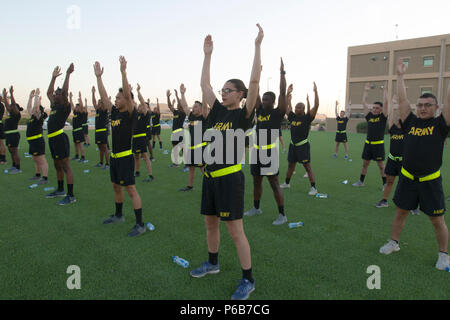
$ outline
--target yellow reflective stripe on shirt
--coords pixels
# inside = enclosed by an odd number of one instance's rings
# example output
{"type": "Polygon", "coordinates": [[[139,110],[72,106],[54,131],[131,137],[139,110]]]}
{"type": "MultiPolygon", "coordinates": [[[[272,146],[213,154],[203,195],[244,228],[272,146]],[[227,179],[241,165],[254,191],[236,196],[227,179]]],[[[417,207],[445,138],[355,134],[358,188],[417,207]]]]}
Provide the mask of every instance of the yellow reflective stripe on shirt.
{"type": "Polygon", "coordinates": [[[131,155],[132,155],[132,150],[128,150],[120,153],[116,153],[118,154],[111,153],[111,157],[115,159],[125,157],[131,155]]]}
{"type": "Polygon", "coordinates": [[[205,146],[207,145],[207,142],[206,142],[193,146],[190,147],[190,150],[194,150],[205,146]]]}
{"type": "Polygon", "coordinates": [[[17,130],[11,130],[3,132],[6,134],[11,134],[20,132],[16,129],[17,130]]]}
{"type": "Polygon", "coordinates": [[[396,157],[394,156],[390,153],[388,157],[393,160],[396,161],[402,161],[403,157],[396,157]]]}
{"type": "Polygon", "coordinates": [[[376,145],[379,144],[384,144],[384,140],[376,141],[370,141],[366,140],[366,144],[376,145]]]}
{"type": "Polygon", "coordinates": [[[39,134],[34,136],[28,137],[27,136],[27,141],[35,140],[40,138],[44,135],[41,134],[39,134]]]}
{"type": "Polygon", "coordinates": [[[141,134],[133,135],[133,138],[146,137],[146,133],[141,134]]]}
{"type": "Polygon", "coordinates": [[[105,128],[103,129],[96,129],[96,132],[104,132],[108,130],[105,128]]]}
{"type": "Polygon", "coordinates": [[[209,178],[212,177],[212,178],[216,178],[224,176],[238,172],[242,170],[242,164],[237,164],[239,165],[235,165],[218,170],[211,172],[207,172],[205,169],[205,176],[209,178]]]}
{"type": "Polygon", "coordinates": [[[55,131],[57,132],[50,133],[46,136],[48,136],[48,138],[52,138],[61,134],[64,132],[62,128],[61,130],[55,131]]]}
{"type": "Polygon", "coordinates": [[[301,146],[307,143],[308,143],[308,139],[306,139],[304,140],[299,142],[295,144],[292,142],[292,144],[294,144],[296,146],[301,146]]]}
{"type": "MultiPolygon", "coordinates": [[[[439,178],[441,174],[439,169],[438,171],[429,175],[423,177],[419,177],[419,182],[423,182],[433,180],[439,178]]],[[[414,180],[418,177],[415,177],[405,169],[402,166],[401,172],[404,176],[411,180],[414,180]]]]}

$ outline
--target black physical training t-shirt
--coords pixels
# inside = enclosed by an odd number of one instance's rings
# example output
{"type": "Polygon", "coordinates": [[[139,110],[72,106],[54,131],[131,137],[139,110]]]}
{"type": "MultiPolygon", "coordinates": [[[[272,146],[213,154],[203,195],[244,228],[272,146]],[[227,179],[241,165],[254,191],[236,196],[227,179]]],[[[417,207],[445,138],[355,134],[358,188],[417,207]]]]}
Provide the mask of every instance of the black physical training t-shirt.
{"type": "Polygon", "coordinates": [[[107,109],[103,110],[99,108],[97,109],[96,110],[95,127],[98,131],[98,129],[107,129],[108,125],[108,119],[109,113],[107,109]]]}
{"type": "Polygon", "coordinates": [[[65,123],[66,122],[69,115],[70,115],[71,111],[70,105],[64,106],[66,105],[56,105],[56,104],[51,107],[51,110],[48,122],[48,133],[51,134],[58,131],[62,129],[64,129],[65,123]]]}
{"type": "Polygon", "coordinates": [[[134,108],[132,115],[128,111],[120,112],[119,109],[113,106],[111,112],[112,139],[112,152],[116,154],[121,152],[128,151],[132,149],[132,141],[133,129],[136,123],[137,119],[137,112],[134,108]]]}
{"type": "Polygon", "coordinates": [[[152,124],[154,128],[155,126],[160,124],[160,116],[162,116],[158,113],[152,112],[151,119],[152,117],[152,124]]]}
{"type": "Polygon", "coordinates": [[[88,113],[86,112],[81,112],[80,115],[80,117],[82,125],[83,126],[87,125],[88,119],[88,113]]]}
{"type": "Polygon", "coordinates": [[[384,134],[386,126],[387,118],[383,113],[378,114],[380,115],[375,115],[371,112],[369,112],[366,116],[365,118],[367,122],[367,140],[370,141],[379,141],[384,140],[384,134]]]}
{"type": "Polygon", "coordinates": [[[276,130],[279,136],[279,130],[281,127],[281,123],[282,117],[278,108],[275,109],[265,110],[261,104],[256,113],[256,145],[261,146],[271,145],[277,141],[272,141],[271,136],[272,133],[271,130],[276,130]],[[267,130],[265,135],[267,136],[266,141],[259,141],[260,134],[260,130],[265,130],[263,129],[267,130]]]}
{"type": "Polygon", "coordinates": [[[401,157],[403,156],[404,148],[404,131],[400,128],[399,128],[394,123],[390,129],[389,131],[390,135],[390,154],[394,156],[395,157],[401,157]]]}
{"type": "MultiPolygon", "coordinates": [[[[239,129],[243,129],[242,136],[245,137],[245,132],[247,130],[253,126],[254,111],[248,120],[246,116],[247,111],[246,107],[239,109],[229,110],[216,99],[208,117],[208,127],[211,130],[215,130],[221,133],[223,142],[222,146],[217,145],[211,153],[213,157],[217,154],[217,158],[219,155],[217,149],[222,148],[223,159],[216,159],[214,163],[207,165],[207,170],[210,172],[234,165],[239,164],[242,160],[245,153],[245,138],[241,141],[239,151],[238,148],[238,141],[237,137],[231,138],[227,141],[227,131],[229,131],[228,135],[233,136],[232,132],[239,129]],[[227,164],[227,143],[231,146],[234,145],[234,157],[229,154],[230,160],[227,164]]],[[[214,143],[214,136],[211,142],[214,143]]]]}
{"type": "Polygon", "coordinates": [[[404,142],[405,146],[403,160],[403,167],[411,174],[418,177],[425,176],[434,173],[439,170],[442,164],[442,160],[445,138],[446,140],[449,130],[442,113],[439,117],[423,120],[412,113],[409,114],[403,125],[405,136],[404,142]]]}
{"type": "Polygon", "coordinates": [[[190,144],[191,146],[195,146],[202,143],[203,141],[203,135],[207,128],[207,122],[204,118],[203,115],[197,116],[196,116],[191,112],[188,117],[189,124],[190,144]],[[194,135],[196,131],[197,131],[202,134],[202,136],[196,137],[194,135]]]}
{"type": "Polygon", "coordinates": [[[78,129],[82,127],[83,121],[82,117],[82,113],[77,111],[74,111],[74,114],[72,119],[72,123],[73,129],[78,129]]]}
{"type": "Polygon", "coordinates": [[[133,135],[143,134],[147,132],[147,127],[150,120],[150,115],[148,111],[146,114],[145,114],[137,112],[137,121],[134,130],[133,135]]]}
{"type": "Polygon", "coordinates": [[[20,111],[17,113],[10,113],[8,117],[5,120],[4,129],[5,133],[7,131],[17,130],[18,126],[18,124],[21,118],[21,114],[20,111]]]}
{"type": "Polygon", "coordinates": [[[32,137],[43,133],[43,125],[44,121],[47,117],[47,115],[45,112],[41,112],[41,115],[39,119],[33,114],[27,123],[26,137],[32,137]]]}
{"type": "Polygon", "coordinates": [[[312,119],[309,113],[302,115],[297,115],[293,112],[291,112],[288,116],[288,120],[290,121],[291,125],[291,139],[294,144],[296,144],[307,139],[309,134],[312,121],[312,119]]]}
{"type": "Polygon", "coordinates": [[[337,122],[337,131],[346,131],[347,124],[349,120],[348,117],[346,117],[342,118],[338,117],[336,118],[337,122]]]}
{"type": "Polygon", "coordinates": [[[185,113],[178,110],[174,110],[173,115],[173,131],[174,131],[178,129],[183,128],[184,122],[186,118],[186,114],[185,113]]]}

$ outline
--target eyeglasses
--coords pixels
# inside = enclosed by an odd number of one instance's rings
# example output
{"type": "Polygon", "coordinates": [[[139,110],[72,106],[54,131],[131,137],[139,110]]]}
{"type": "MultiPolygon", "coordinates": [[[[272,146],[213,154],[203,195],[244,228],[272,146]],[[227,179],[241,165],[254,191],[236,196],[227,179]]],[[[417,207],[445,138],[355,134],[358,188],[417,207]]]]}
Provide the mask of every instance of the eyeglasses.
{"type": "Polygon", "coordinates": [[[228,89],[230,88],[226,88],[218,91],[220,95],[221,94],[229,94],[231,92],[238,92],[238,90],[228,89]]]}
{"type": "Polygon", "coordinates": [[[419,103],[415,106],[418,108],[421,108],[426,107],[424,108],[429,108],[435,105],[436,104],[426,103],[422,104],[424,103],[419,103]]]}

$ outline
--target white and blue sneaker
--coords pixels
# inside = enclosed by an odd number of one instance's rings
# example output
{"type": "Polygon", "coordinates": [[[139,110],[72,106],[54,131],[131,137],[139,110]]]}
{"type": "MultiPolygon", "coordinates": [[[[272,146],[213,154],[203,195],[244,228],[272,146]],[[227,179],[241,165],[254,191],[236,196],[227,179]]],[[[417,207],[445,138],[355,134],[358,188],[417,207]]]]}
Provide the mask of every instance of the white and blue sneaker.
{"type": "Polygon", "coordinates": [[[255,290],[255,284],[250,282],[248,279],[242,278],[234,294],[232,295],[231,299],[234,300],[247,300],[252,292],[255,290]]]}
{"type": "Polygon", "coordinates": [[[204,262],[200,267],[190,272],[190,275],[195,278],[200,278],[208,274],[216,274],[220,272],[219,263],[216,264],[218,265],[212,265],[212,264],[208,262],[204,262]]]}

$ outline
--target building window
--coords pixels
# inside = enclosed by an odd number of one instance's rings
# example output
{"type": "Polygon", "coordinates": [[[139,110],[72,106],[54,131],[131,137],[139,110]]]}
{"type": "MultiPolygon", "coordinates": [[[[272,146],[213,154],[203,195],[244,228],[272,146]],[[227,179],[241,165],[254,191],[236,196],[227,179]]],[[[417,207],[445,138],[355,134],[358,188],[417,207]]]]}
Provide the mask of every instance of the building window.
{"type": "Polygon", "coordinates": [[[403,59],[404,66],[405,65],[408,69],[409,65],[409,59],[403,59]]]}
{"type": "Polygon", "coordinates": [[[424,57],[423,62],[424,67],[431,67],[433,66],[434,58],[435,57],[424,57]]]}
{"type": "Polygon", "coordinates": [[[432,93],[432,87],[422,87],[421,90],[421,95],[425,94],[426,93],[432,93]]]}

